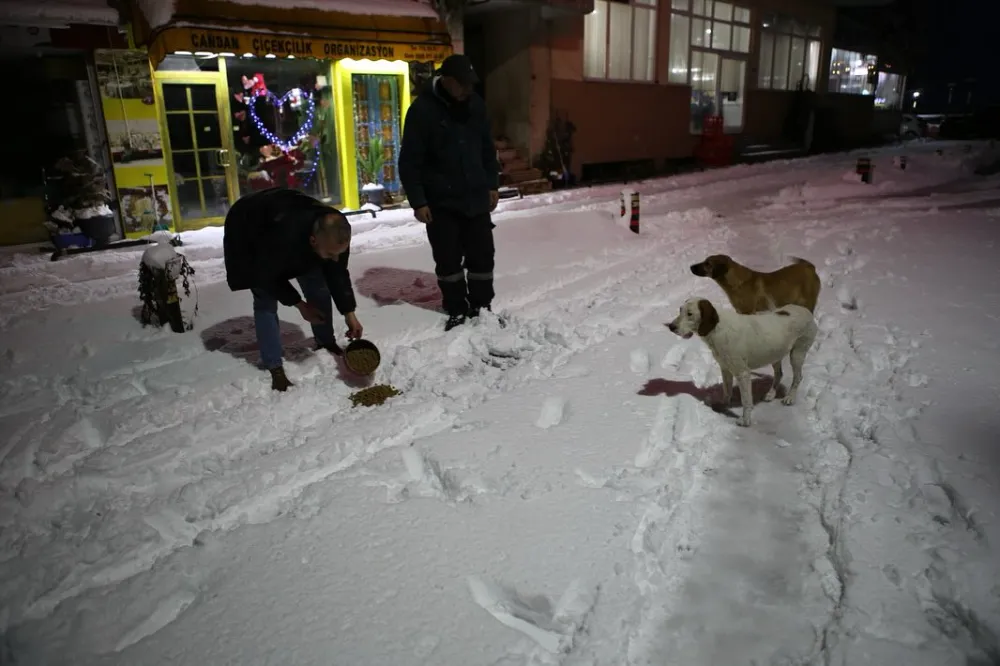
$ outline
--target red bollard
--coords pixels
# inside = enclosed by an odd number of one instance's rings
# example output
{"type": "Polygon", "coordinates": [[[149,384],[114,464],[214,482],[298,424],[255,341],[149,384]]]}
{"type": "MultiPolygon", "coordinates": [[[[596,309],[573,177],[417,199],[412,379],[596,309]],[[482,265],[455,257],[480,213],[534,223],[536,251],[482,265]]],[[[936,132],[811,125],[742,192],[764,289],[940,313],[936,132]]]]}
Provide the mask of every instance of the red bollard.
{"type": "Polygon", "coordinates": [[[856,173],[861,176],[861,182],[868,184],[872,184],[873,178],[874,165],[871,162],[871,158],[863,157],[858,159],[856,165],[856,173]]]}
{"type": "MultiPolygon", "coordinates": [[[[639,193],[634,191],[631,195],[631,215],[629,227],[632,232],[638,234],[639,232],[640,211],[639,202],[639,193]]],[[[624,203],[624,195],[622,199],[624,203]]]]}

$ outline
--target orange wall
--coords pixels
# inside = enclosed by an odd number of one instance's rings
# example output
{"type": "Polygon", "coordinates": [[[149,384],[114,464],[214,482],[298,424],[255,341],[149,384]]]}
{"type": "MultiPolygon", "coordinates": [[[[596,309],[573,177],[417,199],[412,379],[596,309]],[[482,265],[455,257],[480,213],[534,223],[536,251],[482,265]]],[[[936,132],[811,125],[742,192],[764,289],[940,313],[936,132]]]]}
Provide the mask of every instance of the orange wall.
{"type": "Polygon", "coordinates": [[[553,79],[551,83],[551,101],[553,110],[564,113],[576,126],[571,170],[578,175],[583,164],[651,158],[660,159],[690,156],[696,140],[689,132],[689,88],[685,86],[650,84],[631,84],[553,79]]]}
{"type": "MultiPolygon", "coordinates": [[[[541,23],[528,19],[528,12],[491,17],[494,29],[509,36],[516,24],[521,26],[519,49],[531,54],[501,54],[502,49],[494,48],[496,75],[488,95],[491,106],[502,105],[507,109],[495,108],[495,115],[506,119],[500,123],[519,147],[535,156],[543,139],[549,111],[566,115],[576,126],[572,169],[578,175],[583,164],[623,160],[677,158],[691,155],[699,137],[689,134],[690,87],[666,83],[669,63],[670,0],[661,0],[657,18],[656,71],[657,83],[616,83],[588,80],[583,78],[583,16],[568,16],[541,23]]],[[[772,140],[781,136],[793,96],[791,92],[757,90],[759,43],[757,30],[762,14],[769,12],[785,13],[822,27],[821,75],[816,91],[823,95],[827,85],[827,73],[835,16],[834,8],[819,0],[742,0],[751,9],[755,32],[748,58],[744,134],[756,141],[772,140]]],[[[837,108],[846,108],[853,124],[865,116],[861,105],[854,100],[834,103],[837,108]]]]}
{"type": "MultiPolygon", "coordinates": [[[[566,115],[575,125],[574,152],[571,169],[579,175],[583,164],[653,158],[659,162],[665,159],[690,156],[697,138],[690,134],[689,121],[690,87],[657,83],[626,83],[583,80],[583,17],[570,17],[553,21],[549,37],[551,83],[550,96],[552,111],[566,115]]],[[[669,54],[669,31],[670,15],[667,9],[657,12],[658,34],[656,48],[656,79],[666,79],[669,54]]],[[[669,3],[664,0],[661,6],[669,8],[669,3]]]]}

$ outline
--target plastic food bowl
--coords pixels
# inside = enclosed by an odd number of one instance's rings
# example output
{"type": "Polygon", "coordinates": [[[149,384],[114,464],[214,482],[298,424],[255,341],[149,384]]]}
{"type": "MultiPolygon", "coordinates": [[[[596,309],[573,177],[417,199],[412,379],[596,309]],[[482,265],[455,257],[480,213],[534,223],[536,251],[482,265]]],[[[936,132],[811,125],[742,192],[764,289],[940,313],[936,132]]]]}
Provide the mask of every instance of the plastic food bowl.
{"type": "Polygon", "coordinates": [[[381,355],[376,345],[368,340],[358,339],[349,343],[344,352],[344,363],[350,371],[361,376],[369,376],[375,373],[381,362],[381,355]]]}

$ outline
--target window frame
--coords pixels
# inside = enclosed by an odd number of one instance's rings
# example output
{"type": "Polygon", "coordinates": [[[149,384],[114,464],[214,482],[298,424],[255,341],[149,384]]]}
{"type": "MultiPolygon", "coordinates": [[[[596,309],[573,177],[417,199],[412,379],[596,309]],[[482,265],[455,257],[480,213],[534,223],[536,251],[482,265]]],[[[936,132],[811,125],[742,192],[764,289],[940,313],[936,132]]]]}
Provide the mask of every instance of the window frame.
{"type": "Polygon", "coordinates": [[[694,60],[693,55],[694,51],[714,53],[720,58],[745,59],[748,67],[754,45],[753,12],[751,7],[729,0],[670,0],[670,35],[668,35],[668,74],[663,84],[692,86],[691,66],[694,60]],[[686,71],[684,81],[672,80],[673,70],[671,61],[674,30],[676,16],[682,18],[687,22],[686,71]],[[697,20],[711,24],[709,41],[715,38],[714,25],[716,21],[730,26],[729,49],[717,48],[712,44],[695,45],[693,37],[697,20]],[[736,32],[735,28],[745,28],[748,32],[747,51],[733,50],[736,32]],[[716,1],[729,6],[731,11],[728,19],[716,18],[716,1]],[[745,21],[736,18],[739,11],[745,12],[745,21]],[[701,5],[706,8],[699,13],[695,5],[701,5]]]}
{"type": "MultiPolygon", "coordinates": [[[[670,0],[670,34],[668,38],[668,75],[664,85],[683,85],[691,88],[692,92],[705,90],[699,82],[697,89],[691,69],[696,62],[704,63],[706,56],[715,60],[714,89],[718,105],[717,114],[725,117],[723,100],[719,95],[724,61],[741,62],[742,78],[740,85],[741,104],[745,104],[746,94],[749,88],[747,77],[754,48],[753,8],[736,0],[670,0]],[[676,80],[674,69],[674,37],[675,27],[681,21],[687,24],[684,81],[676,80]],[[716,22],[727,25],[729,29],[728,48],[716,48],[713,42],[716,22]],[[737,33],[736,27],[747,30],[746,50],[733,50],[737,33]],[[694,44],[695,30],[704,28],[708,22],[707,44],[694,44]],[[724,6],[723,10],[729,13],[718,18],[720,4],[724,6]]],[[[739,127],[726,126],[723,130],[728,134],[739,133],[744,130],[746,122],[745,109],[741,107],[739,127]]],[[[696,125],[693,113],[690,124],[690,130],[693,135],[700,135],[703,129],[696,125]]]]}
{"type": "MultiPolygon", "coordinates": [[[[830,73],[827,86],[827,92],[836,94],[869,96],[874,97],[877,89],[878,55],[834,47],[830,53],[830,73]],[[835,80],[833,69],[834,58],[840,53],[845,57],[844,63],[850,64],[851,60],[846,56],[857,56],[859,60],[867,63],[868,77],[876,75],[876,83],[868,83],[867,79],[860,92],[840,89],[839,85],[843,77],[838,73],[835,80]],[[836,81],[839,86],[835,91],[832,87],[836,81]],[[870,92],[863,92],[869,88],[870,92]]],[[[854,75],[848,74],[846,78],[851,79],[854,75]]]]}
{"type": "Polygon", "coordinates": [[[899,91],[897,95],[897,100],[895,104],[890,104],[884,103],[880,105],[878,101],[879,100],[878,93],[881,84],[877,82],[875,86],[874,97],[874,108],[879,111],[902,111],[905,104],[907,77],[903,74],[880,69],[879,68],[878,73],[879,82],[884,75],[888,81],[889,77],[896,77],[899,82],[899,91]]]}
{"type": "Polygon", "coordinates": [[[783,92],[796,92],[800,82],[809,79],[811,44],[817,44],[816,76],[810,85],[804,86],[803,90],[818,92],[819,81],[822,77],[822,61],[824,50],[823,30],[821,25],[807,23],[789,15],[777,13],[762,14],[759,23],[759,46],[757,58],[757,75],[755,85],[756,89],[783,92]],[[785,87],[774,86],[775,65],[779,51],[778,38],[788,38],[788,48],[784,70],[785,87]],[[802,72],[800,78],[793,83],[791,79],[795,49],[795,40],[802,40],[802,72]],[[765,67],[764,59],[765,47],[770,43],[770,67],[765,67]],[[764,83],[765,71],[768,81],[764,83]]]}
{"type": "MultiPolygon", "coordinates": [[[[588,73],[588,46],[585,29],[581,52],[583,60],[583,81],[640,84],[656,84],[658,79],[657,46],[660,37],[658,27],[660,4],[661,0],[595,0],[595,13],[600,2],[608,6],[604,22],[603,68],[604,76],[588,73]],[[611,66],[611,5],[623,5],[629,7],[629,19],[630,23],[628,56],[629,64],[629,78],[614,78],[610,76],[611,66]],[[651,55],[653,62],[651,78],[635,79],[635,50],[636,8],[654,11],[653,37],[650,46],[651,55]]],[[[584,17],[585,22],[590,14],[584,17]]]]}

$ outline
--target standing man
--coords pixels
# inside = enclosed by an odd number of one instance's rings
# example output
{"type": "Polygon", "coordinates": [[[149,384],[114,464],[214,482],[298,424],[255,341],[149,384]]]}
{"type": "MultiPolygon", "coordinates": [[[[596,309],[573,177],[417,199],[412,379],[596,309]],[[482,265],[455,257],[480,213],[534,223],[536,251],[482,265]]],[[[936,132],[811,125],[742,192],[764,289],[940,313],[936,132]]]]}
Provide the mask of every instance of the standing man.
{"type": "Polygon", "coordinates": [[[444,308],[448,316],[446,331],[464,323],[468,317],[477,317],[482,309],[489,311],[494,297],[493,279],[494,253],[493,225],[490,214],[498,204],[499,168],[496,150],[484,102],[472,90],[478,78],[467,56],[455,54],[447,58],[427,87],[411,105],[406,115],[398,165],[401,183],[417,220],[426,225],[444,308]]]}
{"type": "Polygon", "coordinates": [[[297,308],[304,319],[311,324],[317,347],[339,355],[341,351],[335,340],[331,299],[345,320],[348,339],[361,338],[363,329],[355,314],[356,302],[348,269],[351,235],[351,224],[342,213],[298,191],[274,188],[250,194],[238,200],[226,215],[224,235],[224,256],[228,285],[233,292],[248,289],[252,291],[255,328],[260,351],[261,366],[271,373],[273,390],[285,391],[292,385],[283,369],[279,321],[277,310],[278,303],[297,308]],[[294,278],[298,281],[305,298],[289,282],[294,278]]]}

